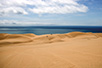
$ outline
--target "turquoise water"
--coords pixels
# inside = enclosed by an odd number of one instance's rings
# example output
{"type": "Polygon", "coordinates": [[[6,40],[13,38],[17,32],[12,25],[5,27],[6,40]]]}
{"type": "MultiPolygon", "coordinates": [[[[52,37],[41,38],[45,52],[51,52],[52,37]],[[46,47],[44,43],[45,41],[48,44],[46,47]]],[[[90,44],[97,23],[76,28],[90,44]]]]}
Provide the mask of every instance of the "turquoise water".
{"type": "Polygon", "coordinates": [[[29,33],[33,33],[37,35],[48,34],[59,34],[72,32],[76,31],[85,32],[89,32],[98,33],[102,33],[102,26],[31,26],[27,27],[0,27],[0,33],[4,33],[15,34],[22,34],[29,33]]]}

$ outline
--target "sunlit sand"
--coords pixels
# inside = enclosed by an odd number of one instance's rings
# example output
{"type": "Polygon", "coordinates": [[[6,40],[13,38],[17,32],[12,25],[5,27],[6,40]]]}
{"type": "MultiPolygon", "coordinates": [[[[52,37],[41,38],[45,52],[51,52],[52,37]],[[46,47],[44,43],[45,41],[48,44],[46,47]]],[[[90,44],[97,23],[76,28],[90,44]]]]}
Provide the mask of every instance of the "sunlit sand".
{"type": "Polygon", "coordinates": [[[48,34],[44,35],[26,34],[5,34],[7,33],[0,34],[0,68],[102,68],[102,33],[90,33],[74,32],[70,32],[72,33],[60,34],[48,34]]]}

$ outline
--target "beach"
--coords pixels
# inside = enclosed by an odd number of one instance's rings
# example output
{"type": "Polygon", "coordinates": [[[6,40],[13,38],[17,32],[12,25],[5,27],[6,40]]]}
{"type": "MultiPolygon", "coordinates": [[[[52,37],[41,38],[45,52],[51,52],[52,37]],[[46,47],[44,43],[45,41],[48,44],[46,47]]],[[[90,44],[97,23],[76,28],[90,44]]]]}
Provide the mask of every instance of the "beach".
{"type": "Polygon", "coordinates": [[[28,34],[15,34],[1,33],[0,36],[0,68],[102,68],[102,33],[96,33],[86,32],[88,33],[80,32],[70,32],[72,33],[58,34],[46,34],[42,35],[28,34]]]}

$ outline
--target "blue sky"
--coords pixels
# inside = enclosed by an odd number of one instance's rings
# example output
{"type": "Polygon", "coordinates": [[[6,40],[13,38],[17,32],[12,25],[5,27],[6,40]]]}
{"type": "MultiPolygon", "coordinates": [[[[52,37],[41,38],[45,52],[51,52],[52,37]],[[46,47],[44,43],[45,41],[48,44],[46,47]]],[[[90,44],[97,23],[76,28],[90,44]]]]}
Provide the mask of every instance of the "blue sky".
{"type": "Polygon", "coordinates": [[[21,1],[17,0],[0,0],[0,26],[49,26],[47,25],[52,26],[57,26],[55,25],[61,26],[82,26],[80,25],[85,26],[102,26],[102,0],[19,0],[21,1]]]}

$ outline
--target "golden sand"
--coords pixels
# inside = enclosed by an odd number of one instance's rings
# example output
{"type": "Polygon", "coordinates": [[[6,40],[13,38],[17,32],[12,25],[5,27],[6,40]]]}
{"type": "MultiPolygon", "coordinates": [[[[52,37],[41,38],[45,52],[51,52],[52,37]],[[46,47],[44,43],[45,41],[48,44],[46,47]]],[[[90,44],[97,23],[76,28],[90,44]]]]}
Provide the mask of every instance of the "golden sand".
{"type": "Polygon", "coordinates": [[[48,34],[44,35],[26,34],[8,34],[4,33],[0,34],[0,68],[102,68],[102,33],[90,33],[74,32],[70,32],[72,33],[60,34],[48,34]]]}

